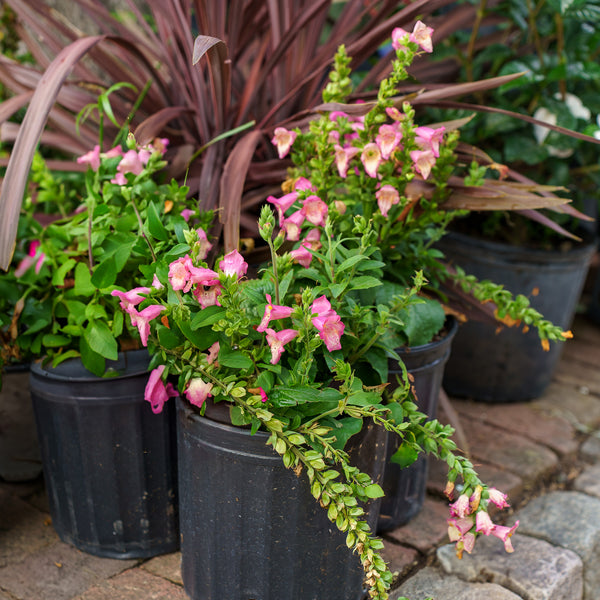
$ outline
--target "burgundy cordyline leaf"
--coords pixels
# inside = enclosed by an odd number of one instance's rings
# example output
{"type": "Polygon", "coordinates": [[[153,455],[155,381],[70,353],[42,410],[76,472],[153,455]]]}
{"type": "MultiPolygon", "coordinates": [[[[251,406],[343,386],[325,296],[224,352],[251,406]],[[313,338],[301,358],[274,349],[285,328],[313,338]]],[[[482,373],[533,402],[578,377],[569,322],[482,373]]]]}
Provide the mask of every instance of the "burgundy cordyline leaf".
{"type": "Polygon", "coordinates": [[[220,196],[221,220],[224,224],[224,239],[225,253],[239,248],[239,230],[241,201],[246,175],[258,142],[261,136],[259,131],[254,130],[248,133],[236,143],[225,164],[220,183],[220,196]]]}
{"type": "Polygon", "coordinates": [[[0,211],[3,217],[0,223],[0,268],[7,270],[11,262],[15,241],[20,208],[33,154],[59,90],[74,64],[92,47],[103,40],[106,36],[95,36],[82,39],[64,49],[52,63],[42,78],[34,94],[13,149],[0,194],[0,211]]]}
{"type": "Polygon", "coordinates": [[[0,105],[0,124],[5,122],[10,117],[29,102],[33,94],[33,91],[29,91],[4,101],[0,105]]]}

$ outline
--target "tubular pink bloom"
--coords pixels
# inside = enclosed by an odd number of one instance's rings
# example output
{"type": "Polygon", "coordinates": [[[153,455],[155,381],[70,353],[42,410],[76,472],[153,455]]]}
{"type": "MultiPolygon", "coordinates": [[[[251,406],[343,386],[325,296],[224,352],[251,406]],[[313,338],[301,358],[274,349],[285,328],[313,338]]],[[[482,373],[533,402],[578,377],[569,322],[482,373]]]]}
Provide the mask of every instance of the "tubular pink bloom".
{"type": "Polygon", "coordinates": [[[463,549],[468,552],[466,553],[471,553],[474,547],[475,541],[475,535],[471,532],[468,533],[466,533],[462,540],[463,544],[463,549]]]}
{"type": "Polygon", "coordinates": [[[398,204],[400,200],[400,197],[398,192],[392,185],[386,184],[379,189],[375,194],[380,212],[385,217],[387,217],[389,209],[394,205],[398,204]]]}
{"type": "Polygon", "coordinates": [[[481,532],[488,537],[493,531],[495,526],[491,519],[486,511],[479,511],[476,515],[476,531],[481,532]]]}
{"type": "Polygon", "coordinates": [[[131,306],[136,306],[146,299],[144,295],[140,295],[150,293],[151,289],[147,287],[136,287],[126,292],[122,292],[118,290],[111,291],[111,295],[120,298],[120,307],[125,310],[131,306]]]}
{"type": "Polygon", "coordinates": [[[297,133],[293,131],[290,131],[283,127],[277,127],[274,131],[274,136],[271,141],[277,148],[279,157],[281,159],[285,157],[289,152],[293,143],[296,139],[297,133]]]}
{"type": "Polygon", "coordinates": [[[40,252],[36,262],[35,265],[35,269],[34,267],[35,274],[39,274],[39,273],[44,262],[46,257],[45,253],[41,252],[40,252]]]}
{"type": "Polygon", "coordinates": [[[394,50],[405,49],[405,43],[410,36],[410,33],[399,27],[397,27],[392,30],[392,36],[391,34],[392,42],[392,46],[394,50]]]}
{"type": "Polygon", "coordinates": [[[300,237],[300,233],[302,225],[305,219],[305,215],[303,214],[302,210],[297,210],[289,217],[284,219],[281,225],[286,234],[286,239],[289,241],[299,241],[300,237]]]}
{"type": "Polygon", "coordinates": [[[268,397],[266,393],[262,387],[258,387],[261,398],[261,400],[263,403],[267,401],[268,399],[268,397]]]}
{"type": "Polygon", "coordinates": [[[495,488],[489,488],[488,491],[489,496],[489,500],[499,508],[505,508],[511,506],[507,502],[507,495],[495,488]]]}
{"type": "Polygon", "coordinates": [[[318,317],[322,317],[327,316],[330,314],[336,314],[334,310],[330,307],[332,306],[324,294],[314,300],[311,306],[311,310],[313,314],[317,314],[318,317]]]}
{"type": "Polygon", "coordinates": [[[469,532],[472,528],[474,524],[472,516],[458,519],[454,518],[447,519],[448,527],[448,535],[451,542],[455,542],[463,538],[465,534],[469,532]]]}
{"type": "Polygon", "coordinates": [[[233,276],[237,279],[239,279],[245,275],[248,269],[248,265],[242,256],[236,249],[226,254],[219,264],[219,267],[226,276],[233,276]]]}
{"type": "Polygon", "coordinates": [[[256,331],[261,332],[265,331],[270,321],[289,317],[293,311],[293,308],[280,305],[272,305],[271,295],[266,294],[267,304],[266,303],[264,314],[260,324],[256,329],[256,331]]]}
{"type": "Polygon", "coordinates": [[[196,211],[191,209],[183,209],[180,214],[184,219],[187,223],[189,221],[190,217],[196,213],[196,211]]]}
{"type": "Polygon", "coordinates": [[[341,337],[344,332],[345,326],[341,321],[341,319],[338,314],[328,317],[323,320],[313,320],[313,323],[319,332],[319,335],[324,342],[329,352],[341,349],[341,337]]]}
{"type": "Polygon", "coordinates": [[[144,165],[138,153],[134,150],[128,150],[123,156],[117,168],[117,173],[115,177],[116,178],[110,181],[122,185],[126,182],[125,173],[133,173],[134,175],[138,175],[143,171],[144,165]]]}
{"type": "Polygon", "coordinates": [[[149,148],[141,148],[138,152],[138,158],[141,163],[141,164],[145,166],[148,162],[152,154],[152,150],[149,148]]]}
{"type": "Polygon", "coordinates": [[[334,122],[336,122],[338,118],[342,117],[350,120],[351,118],[348,114],[342,111],[331,111],[329,114],[329,119],[334,122]]]}
{"type": "Polygon", "coordinates": [[[414,132],[416,137],[415,141],[420,148],[424,150],[430,149],[436,158],[439,157],[439,148],[440,144],[443,140],[443,136],[445,131],[445,127],[441,127],[434,129],[422,126],[415,128],[414,132]]]}
{"type": "Polygon", "coordinates": [[[338,144],[334,145],[336,167],[341,178],[346,178],[349,165],[351,160],[359,151],[359,149],[353,146],[349,146],[343,147],[338,144]]]}
{"type": "Polygon", "coordinates": [[[380,150],[376,143],[370,142],[365,145],[361,154],[361,160],[368,175],[373,178],[377,178],[377,171],[382,159],[380,150]]]}
{"type": "Polygon", "coordinates": [[[518,519],[512,527],[508,527],[497,525],[495,525],[492,534],[500,539],[504,542],[505,550],[506,552],[510,553],[514,551],[510,537],[513,535],[519,524],[518,519]]]}
{"type": "Polygon", "coordinates": [[[222,286],[218,283],[211,286],[197,285],[192,288],[192,292],[202,309],[206,308],[209,306],[220,306],[218,298],[222,291],[222,286]]]}
{"type": "Polygon", "coordinates": [[[201,378],[192,378],[189,382],[185,392],[186,397],[190,403],[200,408],[201,408],[208,396],[212,396],[211,391],[213,387],[213,384],[204,382],[201,378]]]}
{"type": "Polygon", "coordinates": [[[45,259],[45,254],[38,250],[41,244],[40,240],[33,240],[29,245],[27,256],[20,261],[15,270],[15,277],[19,278],[23,276],[32,265],[35,264],[35,273],[38,274],[45,259]]]}
{"type": "Polygon", "coordinates": [[[219,275],[214,271],[204,267],[196,267],[191,264],[191,260],[188,259],[189,263],[187,267],[189,274],[189,284],[197,284],[203,286],[214,286],[219,284],[219,275]]]}
{"type": "Polygon", "coordinates": [[[320,240],[321,236],[321,231],[316,228],[312,228],[306,235],[304,241],[310,243],[311,248],[316,249],[320,248],[322,244],[321,244],[320,240]]]}
{"type": "Polygon", "coordinates": [[[284,345],[296,337],[299,332],[293,329],[287,329],[277,332],[270,328],[265,328],[266,338],[270,348],[272,356],[271,360],[271,364],[277,364],[279,361],[284,350],[284,345]]]}
{"type": "Polygon", "coordinates": [[[328,137],[328,143],[332,145],[339,144],[340,134],[337,130],[333,130],[329,132],[328,137]]]}
{"type": "Polygon", "coordinates": [[[152,410],[155,414],[159,413],[162,411],[164,404],[170,397],[174,397],[178,395],[176,391],[171,383],[164,384],[161,378],[166,365],[160,365],[151,372],[150,376],[145,388],[144,397],[145,401],[150,402],[152,410]]]}
{"type": "Polygon", "coordinates": [[[165,286],[161,283],[156,274],[153,275],[152,287],[158,290],[165,288],[163,287],[165,286]]]}
{"type": "Polygon", "coordinates": [[[328,212],[328,208],[326,203],[322,201],[317,195],[311,195],[304,200],[301,212],[309,222],[316,226],[324,226],[328,212]]]}
{"type": "Polygon", "coordinates": [[[107,152],[102,154],[102,156],[106,158],[123,157],[124,154],[122,149],[121,146],[116,146],[107,152]]]}
{"type": "Polygon", "coordinates": [[[434,30],[430,27],[427,27],[422,21],[417,21],[409,38],[412,42],[416,43],[426,52],[431,53],[433,50],[432,38],[431,37],[434,30]]]}
{"type": "Polygon", "coordinates": [[[219,351],[220,349],[220,345],[218,341],[214,343],[213,343],[208,350],[207,361],[209,365],[214,363],[218,356],[219,351]]]}
{"type": "Polygon", "coordinates": [[[203,229],[199,228],[195,230],[198,236],[198,240],[197,244],[198,250],[198,258],[203,261],[207,256],[209,252],[212,248],[212,244],[208,240],[206,232],[203,229]]]}
{"type": "Polygon", "coordinates": [[[469,513],[470,502],[469,497],[465,494],[461,494],[455,503],[450,504],[450,511],[451,515],[456,517],[463,518],[469,513]]]}
{"type": "Polygon", "coordinates": [[[81,156],[77,158],[77,164],[87,164],[95,171],[97,171],[100,165],[100,149],[99,145],[95,145],[94,149],[81,156]]]}
{"type": "Polygon", "coordinates": [[[192,266],[190,257],[187,254],[186,256],[178,259],[170,263],[168,277],[173,290],[182,290],[187,293],[191,289],[192,283],[190,280],[190,274],[189,267],[192,266]]]}
{"type": "Polygon", "coordinates": [[[410,151],[410,156],[414,164],[415,169],[425,180],[430,175],[431,169],[435,164],[436,160],[432,150],[428,150],[422,151],[418,150],[410,151]]]}
{"type": "Polygon", "coordinates": [[[385,109],[386,113],[389,117],[395,121],[399,122],[403,119],[403,115],[402,114],[397,108],[392,106],[393,107],[388,107],[385,109]]]}
{"type": "Polygon", "coordinates": [[[267,201],[275,205],[278,211],[279,219],[279,224],[281,227],[285,218],[285,213],[294,203],[298,197],[298,191],[294,191],[284,195],[280,198],[276,198],[273,196],[268,196],[267,201]]]}
{"type": "Polygon", "coordinates": [[[133,306],[129,306],[125,311],[130,315],[131,323],[132,325],[137,327],[139,332],[141,341],[143,346],[146,348],[150,329],[150,321],[157,317],[162,312],[165,310],[165,306],[158,304],[154,305],[150,305],[138,313],[133,306]]]}
{"type": "Polygon", "coordinates": [[[299,177],[294,184],[294,190],[299,191],[305,191],[307,190],[316,191],[316,189],[313,185],[307,178],[303,177],[299,177]]]}
{"type": "Polygon", "coordinates": [[[310,242],[303,241],[297,249],[290,251],[290,256],[298,263],[305,268],[309,267],[313,257],[312,253],[307,249],[311,247],[310,242]]]}
{"type": "Polygon", "coordinates": [[[398,146],[402,138],[402,133],[393,125],[385,124],[380,126],[376,138],[376,142],[381,153],[382,159],[388,160],[392,153],[398,146]]]}

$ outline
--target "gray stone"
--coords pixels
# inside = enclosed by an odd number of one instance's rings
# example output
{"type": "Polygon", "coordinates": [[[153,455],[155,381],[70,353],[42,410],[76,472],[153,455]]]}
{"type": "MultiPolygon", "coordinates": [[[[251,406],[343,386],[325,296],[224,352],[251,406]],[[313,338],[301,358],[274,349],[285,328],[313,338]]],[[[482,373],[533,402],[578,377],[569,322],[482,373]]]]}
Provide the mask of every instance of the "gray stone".
{"type": "Polygon", "coordinates": [[[582,444],[580,450],[582,458],[590,462],[600,462],[600,431],[596,431],[582,444]]]}
{"type": "Polygon", "coordinates": [[[515,533],[511,539],[515,549],[515,553],[506,553],[502,542],[492,536],[478,538],[472,555],[464,554],[461,560],[457,559],[453,543],[438,549],[437,556],[445,571],[468,581],[484,581],[498,584],[529,600],[581,600],[583,593],[583,565],[579,556],[573,552],[564,548],[554,546],[544,541],[515,533]]]}
{"type": "Polygon", "coordinates": [[[57,542],[30,555],[21,562],[0,569],[0,580],[2,588],[12,597],[22,600],[70,600],[85,591],[91,586],[111,577],[137,564],[137,560],[124,560],[101,558],[84,553],[65,543],[57,542]]]}
{"type": "Polygon", "coordinates": [[[596,497],[600,498],[600,463],[584,468],[582,473],[578,476],[574,483],[575,489],[596,497]]]}
{"type": "Polygon", "coordinates": [[[411,600],[423,600],[432,597],[436,600],[525,600],[520,596],[500,586],[492,583],[474,583],[466,582],[457,577],[445,573],[440,569],[426,567],[405,582],[390,595],[390,600],[397,600],[403,597],[407,597],[411,600]]]}
{"type": "Polygon", "coordinates": [[[534,499],[514,516],[520,521],[519,533],[529,535],[543,539],[551,543],[573,551],[578,554],[584,564],[584,600],[597,600],[600,587],[600,524],[600,499],[575,491],[556,491],[534,499]]]}

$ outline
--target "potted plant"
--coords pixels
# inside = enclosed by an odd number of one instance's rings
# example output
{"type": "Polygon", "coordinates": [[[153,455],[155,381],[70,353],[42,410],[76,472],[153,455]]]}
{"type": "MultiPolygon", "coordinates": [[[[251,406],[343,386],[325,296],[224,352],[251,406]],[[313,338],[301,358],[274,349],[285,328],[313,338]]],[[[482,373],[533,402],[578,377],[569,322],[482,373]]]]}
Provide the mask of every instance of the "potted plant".
{"type": "MultiPolygon", "coordinates": [[[[38,229],[35,263],[12,274],[24,288],[25,307],[14,323],[20,344],[35,360],[31,367],[30,385],[53,524],[61,539],[93,554],[120,558],[143,557],[175,550],[179,546],[176,491],[174,410],[169,410],[156,419],[143,399],[150,357],[141,342],[140,330],[124,320],[120,304],[137,301],[134,296],[124,294],[134,280],[144,283],[137,291],[145,291],[153,282],[142,278],[139,268],[152,258],[151,239],[159,249],[166,239],[180,232],[187,219],[196,212],[195,201],[188,199],[188,188],[163,178],[167,141],[162,139],[140,147],[133,138],[122,138],[103,152],[103,140],[78,160],[86,170],[84,185],[77,190],[77,209],[38,229]]],[[[107,90],[98,100],[98,109],[110,116],[107,90]]]]}
{"type": "MultiPolygon", "coordinates": [[[[485,167],[493,162],[511,165],[510,175],[530,178],[563,188],[578,209],[595,218],[597,211],[598,156],[597,91],[600,85],[596,62],[598,14],[589,2],[527,4],[509,0],[493,5],[479,4],[481,18],[470,28],[454,35],[441,55],[446,65],[453,64],[453,80],[474,81],[484,72],[494,75],[522,72],[522,76],[495,89],[475,93],[473,97],[483,108],[462,130],[463,140],[485,151],[476,157],[485,167]]],[[[511,292],[528,298],[534,307],[565,330],[570,327],[596,244],[595,226],[580,213],[562,208],[537,216],[538,223],[517,214],[498,213],[475,215],[455,223],[454,231],[439,246],[449,260],[476,276],[503,284],[511,292]],[[583,241],[567,231],[575,232],[583,241]]],[[[522,401],[540,396],[549,383],[560,356],[561,345],[541,348],[533,332],[525,335],[507,328],[495,335],[495,325],[472,320],[459,330],[444,382],[450,393],[490,401],[522,401]],[[473,352],[473,340],[479,341],[477,351],[473,352]],[[467,364],[472,375],[464,377],[467,364]]],[[[464,115],[464,109],[453,116],[464,115]]]]}
{"type": "MultiPolygon", "coordinates": [[[[484,179],[464,158],[458,128],[465,120],[425,125],[418,123],[414,108],[398,94],[398,86],[407,76],[406,69],[416,54],[431,50],[431,30],[419,21],[411,33],[396,28],[391,39],[396,52],[392,75],[381,83],[376,101],[353,104],[345,103],[351,91],[349,60],[342,48],[336,57],[334,73],[323,95],[322,114],[303,130],[276,130],[273,141],[283,157],[290,156],[291,162],[283,196],[267,199],[279,210],[281,226],[290,242],[297,246],[291,254],[306,269],[299,276],[309,281],[321,281],[311,262],[312,256],[325,260],[320,251],[314,249],[321,237],[314,235],[315,212],[329,215],[335,235],[342,237],[350,233],[357,214],[373,223],[375,244],[380,248],[383,273],[383,285],[360,291],[360,302],[371,304],[387,302],[410,287],[412,273],[421,268],[427,281],[408,310],[396,314],[383,341],[374,341],[361,350],[362,364],[355,365],[360,376],[370,377],[377,373],[386,381],[391,348],[404,359],[408,368],[412,365],[420,408],[434,418],[445,360],[456,328],[448,322],[448,314],[463,314],[445,300],[441,286],[450,280],[463,284],[475,281],[477,304],[494,301],[498,309],[496,324],[501,325],[503,315],[510,314],[513,319],[527,319],[543,339],[564,340],[563,332],[510,293],[499,294],[490,282],[479,283],[471,277],[447,267],[437,245],[454,219],[470,210],[491,210],[502,205],[526,209],[565,201],[550,195],[550,190],[484,179]]],[[[393,528],[418,511],[425,493],[426,465],[423,460],[410,471],[396,472],[396,465],[390,465],[387,491],[398,488],[384,503],[381,527],[393,528]],[[411,472],[420,484],[406,479],[411,472]],[[404,496],[414,499],[405,503],[404,496]]]]}

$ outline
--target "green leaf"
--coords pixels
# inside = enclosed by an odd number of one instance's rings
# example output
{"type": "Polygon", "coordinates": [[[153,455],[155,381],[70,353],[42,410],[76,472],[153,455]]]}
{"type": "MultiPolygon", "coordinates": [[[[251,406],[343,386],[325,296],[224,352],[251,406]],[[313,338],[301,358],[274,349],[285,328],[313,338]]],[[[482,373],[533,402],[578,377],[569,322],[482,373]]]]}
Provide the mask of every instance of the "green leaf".
{"type": "Polygon", "coordinates": [[[342,397],[340,392],[331,388],[319,389],[308,386],[276,386],[271,392],[268,400],[276,406],[283,407],[288,407],[301,405],[311,403],[331,402],[337,404],[342,397]]]}
{"type": "Polygon", "coordinates": [[[177,347],[183,344],[183,341],[176,331],[172,329],[168,328],[161,324],[156,326],[156,330],[158,338],[160,345],[166,349],[172,349],[177,347]]]}
{"type": "Polygon", "coordinates": [[[377,484],[372,484],[365,487],[365,492],[368,498],[372,498],[371,499],[383,497],[385,495],[381,487],[377,484]]]}
{"type": "Polygon", "coordinates": [[[219,364],[226,367],[238,369],[249,369],[253,367],[253,361],[247,356],[240,351],[230,350],[225,347],[219,351],[218,360],[219,364]]]}
{"type": "Polygon", "coordinates": [[[193,331],[206,326],[211,325],[221,319],[224,314],[225,309],[219,306],[208,306],[197,313],[192,319],[190,325],[193,331]]]}
{"type": "Polygon", "coordinates": [[[51,348],[55,348],[67,345],[70,341],[70,338],[62,335],[54,334],[45,334],[42,339],[42,344],[46,347],[51,348]]]}
{"type": "Polygon", "coordinates": [[[348,284],[347,280],[346,282],[331,284],[329,287],[331,294],[334,298],[338,298],[343,292],[346,288],[348,284]]]}
{"type": "Polygon", "coordinates": [[[443,308],[440,303],[435,300],[429,299],[423,299],[424,301],[410,306],[406,311],[402,311],[402,318],[405,322],[404,331],[407,337],[409,346],[414,347],[423,345],[431,342],[434,336],[443,328],[446,317],[443,308]]]}
{"type": "Polygon", "coordinates": [[[104,358],[90,348],[84,336],[80,338],[80,353],[82,362],[85,368],[87,369],[95,375],[100,377],[105,374],[106,367],[106,363],[104,358]]]}
{"type": "Polygon", "coordinates": [[[117,269],[115,257],[113,255],[96,265],[91,278],[91,283],[98,288],[101,289],[111,286],[115,283],[117,275],[117,269]]]}
{"type": "Polygon", "coordinates": [[[94,320],[89,322],[87,327],[84,330],[83,338],[92,351],[109,360],[117,360],[118,356],[118,345],[108,325],[102,321],[94,320]]]}
{"type": "Polygon", "coordinates": [[[382,284],[381,280],[371,276],[359,276],[361,277],[354,278],[351,282],[350,289],[358,290],[359,289],[367,289],[379,286],[383,285],[382,284]]]}
{"type": "Polygon", "coordinates": [[[390,460],[394,463],[399,465],[401,468],[405,468],[411,465],[417,460],[418,456],[418,452],[413,448],[406,443],[402,443],[396,452],[392,456],[390,460]]]}
{"type": "Polygon", "coordinates": [[[168,233],[164,226],[154,203],[149,201],[147,209],[147,219],[148,231],[154,238],[165,242],[168,238],[168,233]]]}
{"type": "Polygon", "coordinates": [[[52,278],[52,284],[56,286],[60,286],[64,284],[64,280],[66,276],[76,264],[75,260],[71,258],[65,261],[59,268],[54,271],[52,278]]]}
{"type": "Polygon", "coordinates": [[[218,340],[218,334],[211,329],[203,329],[200,331],[193,331],[189,323],[183,321],[178,324],[182,333],[198,350],[203,351],[209,348],[212,344],[218,340]]]}
{"type": "Polygon", "coordinates": [[[79,296],[91,296],[94,292],[96,288],[94,286],[91,281],[91,275],[88,266],[82,262],[78,262],[75,268],[75,274],[74,293],[79,296]]]}

